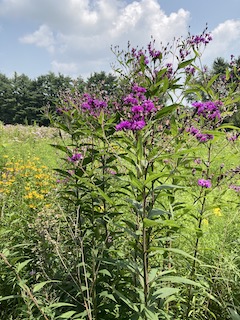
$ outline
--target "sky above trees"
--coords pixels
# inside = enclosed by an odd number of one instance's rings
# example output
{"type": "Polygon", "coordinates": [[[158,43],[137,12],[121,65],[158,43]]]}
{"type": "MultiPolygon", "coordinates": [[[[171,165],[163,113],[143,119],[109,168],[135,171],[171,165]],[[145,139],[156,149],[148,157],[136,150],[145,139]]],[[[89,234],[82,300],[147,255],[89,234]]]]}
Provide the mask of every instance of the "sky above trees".
{"type": "Polygon", "coordinates": [[[111,45],[119,45],[121,49],[126,49],[129,40],[133,46],[142,46],[147,45],[153,35],[157,43],[161,42],[166,43],[171,42],[174,37],[186,36],[189,30],[194,34],[200,34],[208,23],[209,32],[212,32],[213,40],[204,52],[203,62],[211,65],[214,59],[220,56],[229,60],[231,55],[240,55],[239,47],[240,41],[240,0],[221,1],[217,0],[204,0],[200,1],[186,0],[139,0],[135,1],[105,0],[0,0],[0,37],[1,41],[0,60],[0,72],[10,76],[13,72],[24,73],[32,78],[51,71],[74,77],[80,76],[87,77],[93,72],[110,71],[115,58],[110,49],[111,45]]]}

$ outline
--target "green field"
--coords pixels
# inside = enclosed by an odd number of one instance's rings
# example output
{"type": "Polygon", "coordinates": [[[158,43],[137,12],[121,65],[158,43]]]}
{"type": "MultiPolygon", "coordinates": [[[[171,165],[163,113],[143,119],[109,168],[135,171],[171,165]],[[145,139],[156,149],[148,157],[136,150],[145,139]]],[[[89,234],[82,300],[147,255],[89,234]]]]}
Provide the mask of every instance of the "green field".
{"type": "MultiPolygon", "coordinates": [[[[65,167],[64,153],[50,145],[60,143],[59,133],[57,129],[32,126],[2,126],[1,131],[1,182],[0,192],[1,210],[0,249],[1,253],[0,270],[0,311],[1,319],[58,319],[59,315],[66,319],[86,319],[82,312],[81,303],[78,294],[82,289],[77,271],[81,255],[75,242],[76,218],[73,205],[65,203],[62,197],[66,183],[62,181],[53,169],[65,167]]],[[[197,238],[199,242],[197,258],[203,262],[196,262],[197,272],[193,280],[199,283],[196,287],[190,283],[187,290],[182,279],[173,281],[178,281],[160,294],[168,298],[165,303],[165,310],[175,304],[173,310],[183,307],[190,290],[195,290],[191,304],[195,311],[191,319],[215,319],[209,311],[216,314],[216,319],[230,319],[229,312],[234,316],[233,306],[238,305],[240,295],[239,284],[240,277],[239,232],[240,222],[239,193],[229,188],[223,192],[221,185],[218,190],[211,192],[205,216],[199,229],[194,224],[194,219],[188,206],[179,210],[173,219],[167,220],[165,227],[169,228],[165,236],[173,234],[173,246],[178,249],[177,258],[169,257],[171,246],[168,255],[154,256],[148,259],[159,259],[161,266],[166,258],[168,270],[182,277],[186,276],[192,263],[191,255],[196,233],[202,233],[197,238]],[[197,313],[200,309],[201,316],[197,313]]],[[[128,318],[119,314],[121,307],[111,291],[107,293],[107,283],[115,271],[124,283],[125,276],[120,269],[113,271],[110,261],[102,270],[102,277],[99,291],[100,297],[104,294],[108,312],[101,319],[110,319],[114,313],[121,319],[128,318]]],[[[109,232],[116,238],[109,248],[111,257],[119,257],[115,251],[119,249],[126,258],[131,252],[129,244],[132,240],[129,232],[123,238],[124,228],[123,222],[130,214],[125,208],[119,221],[109,221],[109,232]]],[[[215,166],[215,171],[223,170],[231,175],[231,168],[239,168],[239,143],[227,144],[222,151],[223,143],[217,140],[218,150],[212,160],[215,166]]],[[[193,203],[191,187],[187,193],[180,190],[176,195],[176,203],[193,203]]],[[[99,213],[103,212],[105,204],[96,204],[99,213]]],[[[193,159],[203,158],[207,155],[195,153],[193,159]]],[[[114,153],[121,152],[122,148],[113,146],[114,153]]],[[[155,245],[158,245],[159,234],[153,233],[156,237],[155,245]]],[[[130,296],[134,294],[131,288],[127,288],[130,296]]],[[[240,183],[236,175],[234,184],[240,183]]],[[[178,315],[178,319],[185,319],[183,315],[178,315]]],[[[121,205],[121,201],[117,200],[116,206],[121,205]]],[[[166,196],[163,197],[162,204],[166,201],[166,196]]],[[[124,304],[131,304],[127,299],[124,304]]],[[[66,135],[64,141],[69,140],[66,135]]]]}

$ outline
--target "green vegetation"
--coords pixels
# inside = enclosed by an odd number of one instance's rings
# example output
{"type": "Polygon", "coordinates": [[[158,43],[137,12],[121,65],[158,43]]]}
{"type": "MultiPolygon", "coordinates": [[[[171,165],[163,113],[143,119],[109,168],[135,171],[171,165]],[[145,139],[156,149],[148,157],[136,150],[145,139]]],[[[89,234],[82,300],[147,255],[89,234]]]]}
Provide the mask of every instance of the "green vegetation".
{"type": "Polygon", "coordinates": [[[105,90],[110,91],[115,87],[115,76],[102,72],[91,75],[85,82],[80,76],[76,80],[61,74],[56,75],[52,73],[40,76],[35,79],[31,79],[24,74],[18,75],[16,72],[13,77],[9,78],[3,74],[0,74],[0,120],[5,124],[27,124],[32,125],[35,123],[46,126],[49,125],[49,119],[47,114],[50,112],[55,112],[55,107],[59,99],[59,95],[61,91],[71,90],[76,89],[82,92],[85,90],[95,89],[97,83],[102,83],[102,87],[105,90]]]}
{"type": "MultiPolygon", "coordinates": [[[[218,75],[204,78],[205,71],[199,62],[202,50],[212,38],[206,29],[202,35],[176,40],[171,51],[172,46],[156,49],[153,40],[146,49],[130,48],[126,53],[114,48],[119,66],[115,69],[119,74],[118,85],[105,84],[95,73],[89,88],[78,88],[62,91],[58,98],[56,106],[57,112],[51,114],[51,127],[1,125],[0,234],[0,318],[12,320],[39,319],[112,320],[167,320],[240,319],[240,257],[239,241],[240,209],[239,128],[225,121],[240,101],[239,91],[231,80],[226,85],[227,90],[222,93],[218,75]],[[196,96],[198,101],[187,108],[184,101],[196,96]],[[199,79],[205,79],[203,84],[193,78],[194,70],[198,70],[199,79]]],[[[233,67],[233,75],[239,80],[238,72],[233,67]]]]}

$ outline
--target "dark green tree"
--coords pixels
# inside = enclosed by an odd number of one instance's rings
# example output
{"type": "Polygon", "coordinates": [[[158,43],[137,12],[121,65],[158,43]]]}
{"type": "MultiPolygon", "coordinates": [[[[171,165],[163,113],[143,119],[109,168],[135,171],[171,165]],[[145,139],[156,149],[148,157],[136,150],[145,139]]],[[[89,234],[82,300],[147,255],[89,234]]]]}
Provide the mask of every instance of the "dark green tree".
{"type": "Polygon", "coordinates": [[[89,90],[93,90],[93,91],[97,89],[97,90],[102,92],[103,94],[104,92],[108,95],[113,93],[117,86],[117,77],[112,74],[111,73],[107,74],[103,71],[99,72],[94,72],[94,74],[90,75],[90,76],[87,80],[87,89],[89,90]]]}
{"type": "Polygon", "coordinates": [[[8,124],[12,123],[16,111],[15,108],[15,100],[13,96],[13,89],[11,84],[11,80],[5,75],[4,74],[0,74],[0,120],[4,123],[8,124]]]}

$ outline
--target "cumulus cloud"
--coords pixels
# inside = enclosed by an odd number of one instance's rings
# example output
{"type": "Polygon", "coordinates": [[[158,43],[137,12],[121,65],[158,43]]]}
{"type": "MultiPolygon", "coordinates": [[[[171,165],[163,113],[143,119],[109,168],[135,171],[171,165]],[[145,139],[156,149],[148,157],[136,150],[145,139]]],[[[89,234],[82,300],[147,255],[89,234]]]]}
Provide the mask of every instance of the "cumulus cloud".
{"type": "Polygon", "coordinates": [[[134,45],[144,46],[149,42],[152,36],[158,42],[163,42],[171,41],[172,38],[187,34],[188,23],[190,18],[190,13],[185,10],[181,9],[169,15],[166,14],[161,8],[158,0],[141,0],[128,2],[119,0],[40,0],[4,0],[0,5],[0,15],[15,17],[29,21],[33,21],[39,25],[37,30],[30,30],[29,34],[24,35],[19,39],[22,43],[34,45],[44,48],[52,54],[53,63],[52,68],[61,70],[66,69],[69,65],[69,73],[73,72],[71,65],[81,73],[87,73],[87,69],[92,72],[99,68],[106,69],[110,69],[111,56],[114,59],[110,49],[111,45],[118,45],[123,49],[127,47],[128,40],[134,45]]]}
{"type": "Polygon", "coordinates": [[[55,42],[53,33],[47,25],[41,25],[38,30],[34,32],[31,34],[26,35],[20,38],[20,42],[28,44],[35,44],[36,46],[46,48],[50,53],[54,53],[54,44],[55,42]]]}
{"type": "Polygon", "coordinates": [[[78,66],[74,63],[63,63],[53,60],[51,64],[52,68],[52,71],[56,73],[67,74],[72,74],[74,76],[78,76],[78,66]]]}
{"type": "Polygon", "coordinates": [[[211,32],[213,37],[213,41],[209,44],[204,54],[204,62],[208,63],[209,61],[211,62],[217,57],[222,57],[230,61],[230,55],[232,54],[238,56],[239,54],[240,32],[240,20],[227,20],[220,24],[211,32]]]}

